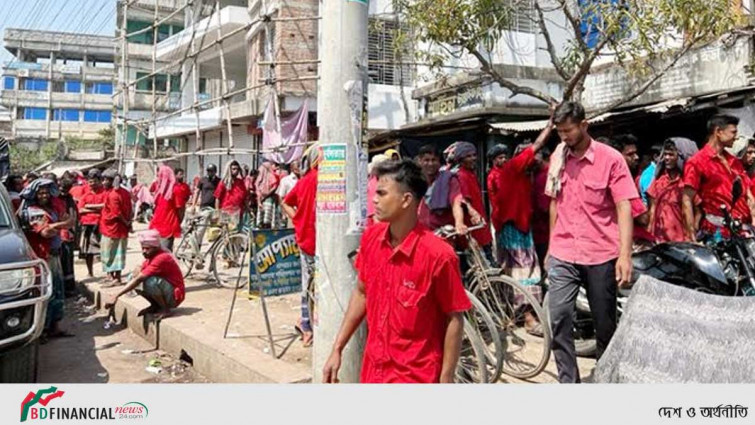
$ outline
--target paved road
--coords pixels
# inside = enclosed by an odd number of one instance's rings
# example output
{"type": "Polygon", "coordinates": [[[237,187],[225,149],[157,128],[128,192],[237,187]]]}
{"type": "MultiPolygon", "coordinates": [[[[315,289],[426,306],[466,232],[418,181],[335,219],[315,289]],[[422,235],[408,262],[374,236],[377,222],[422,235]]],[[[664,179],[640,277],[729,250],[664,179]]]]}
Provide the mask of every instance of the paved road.
{"type": "Polygon", "coordinates": [[[40,359],[39,382],[46,383],[202,383],[208,381],[192,369],[191,365],[157,350],[144,340],[123,327],[116,325],[106,329],[104,325],[107,321],[106,314],[95,310],[84,297],[66,300],[66,316],[62,324],[64,328],[73,333],[75,337],[52,340],[40,347],[40,359]],[[160,373],[149,372],[145,369],[155,360],[159,362],[160,373]]]}

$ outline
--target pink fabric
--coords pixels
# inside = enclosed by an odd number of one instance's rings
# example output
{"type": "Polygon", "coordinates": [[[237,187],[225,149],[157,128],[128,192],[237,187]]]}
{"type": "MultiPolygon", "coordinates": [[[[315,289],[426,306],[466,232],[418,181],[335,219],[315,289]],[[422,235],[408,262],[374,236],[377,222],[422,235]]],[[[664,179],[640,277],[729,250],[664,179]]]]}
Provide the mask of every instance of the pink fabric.
{"type": "Polygon", "coordinates": [[[561,189],[556,197],[557,205],[557,220],[550,242],[550,255],[563,261],[585,265],[602,264],[619,256],[619,235],[618,222],[615,204],[621,201],[639,198],[638,192],[625,161],[621,154],[607,145],[591,140],[590,146],[582,158],[576,158],[571,152],[567,153],[563,171],[560,180],[561,189]]]}
{"type": "Polygon", "coordinates": [[[173,188],[175,184],[175,176],[173,171],[169,166],[162,165],[158,168],[157,178],[156,182],[157,186],[154,196],[157,199],[161,194],[164,199],[169,200],[173,197],[173,188]]]}
{"type": "Polygon", "coordinates": [[[263,150],[268,151],[262,156],[267,160],[280,164],[288,164],[300,159],[305,148],[304,144],[307,140],[308,128],[308,108],[307,101],[303,102],[299,110],[286,120],[280,120],[275,111],[275,100],[271,99],[268,103],[263,118],[264,122],[263,131],[263,150]],[[276,152],[268,152],[274,149],[276,152]]]}
{"type": "Polygon", "coordinates": [[[273,163],[266,161],[259,167],[259,174],[256,180],[255,185],[260,202],[272,194],[274,194],[280,181],[280,178],[273,169],[273,163]]]}
{"type": "Polygon", "coordinates": [[[149,247],[160,247],[160,235],[158,231],[150,229],[150,230],[143,231],[138,234],[138,238],[141,245],[149,247]]]}

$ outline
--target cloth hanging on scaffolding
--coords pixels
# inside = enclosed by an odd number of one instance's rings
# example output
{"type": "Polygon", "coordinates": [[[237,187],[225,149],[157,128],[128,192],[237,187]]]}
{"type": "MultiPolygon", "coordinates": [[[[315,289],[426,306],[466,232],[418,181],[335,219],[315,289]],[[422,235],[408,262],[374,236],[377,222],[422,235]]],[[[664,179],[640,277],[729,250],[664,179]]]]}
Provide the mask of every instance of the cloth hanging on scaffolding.
{"type": "Polygon", "coordinates": [[[275,99],[272,96],[267,105],[263,118],[263,151],[270,152],[263,155],[264,159],[280,164],[289,164],[300,159],[305,147],[304,144],[307,140],[308,128],[308,109],[307,102],[304,101],[298,111],[286,120],[280,120],[280,117],[276,114],[275,99]]]}

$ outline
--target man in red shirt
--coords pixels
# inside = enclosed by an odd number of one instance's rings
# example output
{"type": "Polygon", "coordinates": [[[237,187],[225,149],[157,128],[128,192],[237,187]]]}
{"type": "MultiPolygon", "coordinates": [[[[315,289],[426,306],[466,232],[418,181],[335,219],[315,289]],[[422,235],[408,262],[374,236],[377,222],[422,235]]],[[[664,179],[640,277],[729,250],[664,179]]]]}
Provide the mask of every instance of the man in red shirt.
{"type": "Polygon", "coordinates": [[[297,329],[302,333],[302,341],[305,346],[312,346],[313,338],[309,308],[310,286],[314,277],[316,238],[316,199],[318,175],[318,167],[322,159],[323,152],[319,144],[314,144],[303,155],[301,170],[303,176],[286,196],[283,201],[282,208],[293,224],[297,243],[300,249],[302,284],[302,293],[301,316],[297,329]]]}
{"type": "MultiPolygon", "coordinates": [[[[703,238],[712,237],[718,228],[704,217],[701,223],[696,222],[693,208],[695,196],[699,196],[701,200],[701,208],[706,216],[722,216],[721,205],[725,206],[733,218],[749,224],[755,214],[755,203],[749,187],[750,182],[740,160],[724,149],[732,147],[737,137],[739,118],[727,115],[717,115],[708,120],[708,140],[705,146],[685,164],[683,179],[685,187],[683,195],[683,208],[687,238],[692,241],[698,241],[697,231],[699,230],[703,238]],[[732,188],[736,179],[741,180],[744,192],[736,204],[732,206],[732,188]]],[[[722,228],[722,235],[727,236],[729,231],[722,228]]]]}
{"type": "Polygon", "coordinates": [[[161,248],[161,235],[155,230],[147,230],[139,234],[139,239],[145,260],[140,269],[126,286],[106,304],[104,308],[113,308],[120,297],[134,289],[141,284],[143,289],[136,292],[150,302],[150,307],[145,311],[139,312],[140,316],[145,313],[155,313],[156,318],[162,318],[171,314],[171,310],[180,305],[185,297],[185,287],[182,272],[174,257],[168,252],[161,248]]]}
{"type": "Polygon", "coordinates": [[[215,208],[223,211],[229,214],[240,217],[246,205],[247,194],[247,190],[239,163],[234,160],[229,163],[221,181],[218,185],[215,191],[215,208]]]}
{"type": "Polygon", "coordinates": [[[175,176],[176,182],[174,186],[174,191],[175,201],[178,211],[179,221],[182,222],[185,215],[186,207],[192,195],[192,191],[188,184],[185,181],[185,174],[184,170],[180,168],[175,168],[175,176]]]}
{"type": "Polygon", "coordinates": [[[657,174],[647,191],[647,195],[650,205],[649,222],[648,229],[658,242],[678,242],[687,241],[682,210],[682,198],[684,190],[684,183],[682,177],[684,166],[684,162],[687,158],[678,147],[685,141],[696,151],[696,146],[691,140],[678,138],[665,140],[661,156],[661,160],[657,165],[657,174]]]}
{"type": "MultiPolygon", "coordinates": [[[[536,155],[548,142],[553,126],[552,122],[549,122],[531,146],[525,148],[508,161],[505,154],[499,156],[489,178],[488,185],[490,200],[493,210],[491,217],[496,233],[499,263],[505,274],[509,275],[530,292],[538,301],[542,301],[541,272],[531,230],[531,221],[533,213],[532,196],[532,178],[529,171],[536,163],[536,155]]],[[[531,334],[542,336],[542,326],[528,310],[525,314],[525,327],[531,334]]]]}
{"type": "Polygon", "coordinates": [[[129,232],[131,228],[132,212],[132,206],[130,193],[120,185],[120,179],[115,170],[106,170],[103,174],[103,184],[106,194],[99,225],[102,236],[101,245],[101,261],[103,265],[103,270],[111,278],[111,282],[101,285],[105,287],[122,284],[121,279],[121,274],[125,266],[129,232]]]}
{"type": "Polygon", "coordinates": [[[181,200],[175,198],[175,188],[176,180],[172,169],[165,165],[161,165],[158,169],[158,175],[157,179],[153,184],[150,191],[154,193],[155,203],[155,209],[153,217],[148,227],[159,232],[162,242],[163,248],[171,252],[172,250],[174,239],[181,236],[181,222],[179,216],[179,206],[181,200]]]}
{"type": "Polygon", "coordinates": [[[80,251],[80,255],[84,256],[89,276],[93,278],[93,264],[95,256],[100,255],[100,234],[99,227],[101,210],[104,206],[106,194],[101,185],[101,175],[99,169],[93,169],[88,172],[88,182],[89,190],[87,190],[79,201],[78,206],[83,233],[82,245],[80,251]]]}
{"type": "Polygon", "coordinates": [[[323,383],[337,383],[342,351],[362,321],[366,318],[368,331],[360,379],[361,383],[452,383],[459,358],[463,326],[463,312],[472,307],[462,284],[457,257],[452,247],[418,222],[418,205],[428,188],[418,166],[410,160],[384,162],[375,167],[379,182],[375,198],[377,223],[366,230],[362,238],[356,262],[358,273],[358,286],[353,292],[340,330],[334,342],[333,350],[323,369],[323,383]]]}
{"type": "MultiPolygon", "coordinates": [[[[475,172],[477,165],[477,148],[469,142],[459,141],[450,146],[446,151],[448,164],[451,169],[456,171],[458,178],[462,195],[464,199],[472,208],[468,210],[470,224],[476,224],[482,222],[488,223],[487,215],[483,201],[481,188],[475,172]]],[[[472,236],[481,247],[491,264],[495,264],[492,253],[492,235],[490,229],[487,227],[472,232],[472,236]]]]}
{"type": "MultiPolygon", "coordinates": [[[[441,157],[432,143],[421,147],[417,157],[417,161],[422,170],[422,174],[429,186],[427,192],[420,202],[418,213],[418,218],[421,224],[433,231],[445,225],[453,225],[460,234],[466,234],[466,229],[464,208],[471,209],[464,199],[456,172],[448,169],[441,170],[441,157]]],[[[367,202],[373,202],[369,198],[367,202]]],[[[475,215],[479,216],[476,210],[475,215]]]]}
{"type": "Polygon", "coordinates": [[[558,371],[559,383],[580,383],[573,337],[573,314],[580,285],[586,284],[589,303],[596,331],[597,357],[601,357],[616,329],[617,281],[619,286],[630,280],[632,268],[632,222],[631,201],[640,197],[627,165],[621,154],[612,148],[596,141],[588,134],[584,108],[577,102],[564,102],[555,110],[553,120],[562,142],[552,154],[546,192],[552,198],[550,210],[551,238],[548,257],[545,262],[549,278],[548,298],[551,327],[553,334],[552,347],[558,371]]]}

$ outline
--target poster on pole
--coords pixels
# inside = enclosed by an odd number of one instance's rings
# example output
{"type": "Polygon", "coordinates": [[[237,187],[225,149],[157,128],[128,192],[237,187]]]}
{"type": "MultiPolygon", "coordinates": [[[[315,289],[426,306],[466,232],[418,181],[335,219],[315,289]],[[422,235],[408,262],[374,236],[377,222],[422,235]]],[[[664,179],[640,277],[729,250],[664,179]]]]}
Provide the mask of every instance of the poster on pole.
{"type": "Polygon", "coordinates": [[[274,296],[301,292],[301,278],[300,251],[296,241],[293,229],[262,229],[253,231],[256,248],[256,256],[253,264],[256,264],[259,278],[250,264],[249,283],[250,295],[258,294],[262,287],[264,296],[274,296]]]}
{"type": "Polygon", "coordinates": [[[348,210],[347,206],[346,179],[346,158],[347,148],[346,144],[334,144],[332,145],[323,145],[323,159],[319,167],[318,176],[318,186],[316,208],[318,214],[330,214],[337,215],[346,214],[348,210]]]}

